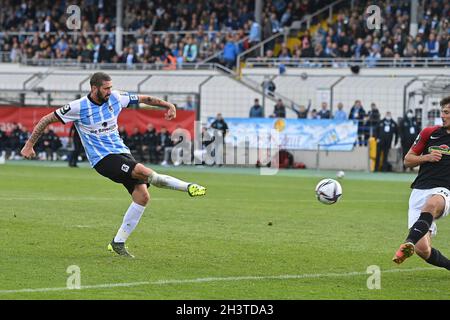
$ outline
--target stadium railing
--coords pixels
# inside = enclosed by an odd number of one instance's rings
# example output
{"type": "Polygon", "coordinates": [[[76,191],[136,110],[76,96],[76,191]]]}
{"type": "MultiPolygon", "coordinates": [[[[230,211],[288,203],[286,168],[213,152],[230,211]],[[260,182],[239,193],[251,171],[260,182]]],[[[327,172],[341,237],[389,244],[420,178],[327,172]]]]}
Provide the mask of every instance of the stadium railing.
{"type": "MultiPolygon", "coordinates": [[[[58,59],[54,58],[48,59],[30,59],[22,56],[21,63],[25,65],[32,66],[59,67],[69,67],[75,68],[78,70],[93,70],[97,69],[114,70],[172,70],[172,68],[168,68],[168,66],[164,64],[144,63],[136,63],[129,65],[125,63],[90,63],[80,62],[75,59],[58,59]]],[[[204,63],[202,64],[193,62],[193,63],[184,62],[181,64],[176,66],[176,70],[215,70],[219,69],[223,71],[227,68],[217,63],[204,63]]]]}
{"type": "Polygon", "coordinates": [[[283,64],[286,67],[309,68],[346,68],[354,66],[365,67],[387,67],[391,68],[418,67],[450,67],[450,58],[423,58],[413,57],[391,58],[379,58],[375,59],[367,58],[360,59],[354,58],[317,58],[248,58],[246,61],[246,68],[259,68],[278,67],[283,64]]]}

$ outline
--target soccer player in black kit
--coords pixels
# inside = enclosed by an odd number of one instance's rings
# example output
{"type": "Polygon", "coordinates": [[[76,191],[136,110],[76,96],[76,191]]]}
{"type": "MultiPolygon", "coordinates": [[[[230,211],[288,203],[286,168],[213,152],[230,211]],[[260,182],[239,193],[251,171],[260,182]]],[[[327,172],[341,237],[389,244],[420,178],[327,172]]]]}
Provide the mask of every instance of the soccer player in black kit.
{"type": "Polygon", "coordinates": [[[440,100],[442,126],[427,127],[421,131],[413,145],[405,157],[404,162],[405,166],[410,168],[420,165],[420,169],[418,175],[411,186],[412,190],[409,202],[408,220],[409,234],[392,259],[395,263],[400,264],[416,252],[420,257],[430,264],[450,270],[450,260],[439,251],[431,246],[431,236],[436,234],[437,227],[434,221],[448,215],[450,210],[450,96],[440,100]]]}

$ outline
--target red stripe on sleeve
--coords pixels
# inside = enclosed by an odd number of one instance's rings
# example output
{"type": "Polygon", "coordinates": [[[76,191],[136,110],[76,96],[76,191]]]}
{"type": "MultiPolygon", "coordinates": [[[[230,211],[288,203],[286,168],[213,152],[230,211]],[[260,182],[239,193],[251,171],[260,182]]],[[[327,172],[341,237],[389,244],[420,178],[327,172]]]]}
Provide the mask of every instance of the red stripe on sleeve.
{"type": "Polygon", "coordinates": [[[431,126],[433,127],[428,127],[423,129],[419,134],[411,149],[416,155],[418,155],[422,154],[427,143],[429,139],[433,132],[434,132],[441,127],[439,126],[431,126]]]}

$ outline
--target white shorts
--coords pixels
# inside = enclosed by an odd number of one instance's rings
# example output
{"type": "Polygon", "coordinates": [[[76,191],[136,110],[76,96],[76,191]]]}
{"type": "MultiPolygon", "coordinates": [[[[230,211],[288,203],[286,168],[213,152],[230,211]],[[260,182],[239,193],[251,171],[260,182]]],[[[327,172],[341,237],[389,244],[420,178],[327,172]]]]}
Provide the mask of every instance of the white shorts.
{"type": "MultiPolygon", "coordinates": [[[[447,188],[439,187],[438,188],[428,189],[413,189],[411,193],[409,201],[408,220],[408,230],[417,221],[428,198],[433,195],[440,195],[444,198],[445,202],[445,206],[443,214],[439,218],[443,217],[448,215],[450,210],[450,192],[447,188]]],[[[429,229],[434,237],[437,232],[437,227],[434,221],[429,229]]]]}

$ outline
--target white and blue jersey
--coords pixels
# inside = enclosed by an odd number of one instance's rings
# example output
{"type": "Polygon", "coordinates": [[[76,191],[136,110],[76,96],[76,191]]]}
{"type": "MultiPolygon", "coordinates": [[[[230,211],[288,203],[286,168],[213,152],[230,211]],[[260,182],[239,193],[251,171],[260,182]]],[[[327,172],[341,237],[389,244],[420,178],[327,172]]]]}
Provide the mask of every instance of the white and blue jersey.
{"type": "Polygon", "coordinates": [[[65,124],[71,122],[73,122],[81,138],[88,160],[93,168],[101,159],[110,154],[130,153],[129,149],[124,143],[119,134],[117,120],[121,111],[129,105],[138,103],[138,96],[124,92],[113,90],[107,102],[101,105],[95,103],[86,96],[74,101],[55,111],[56,116],[65,124]]]}

